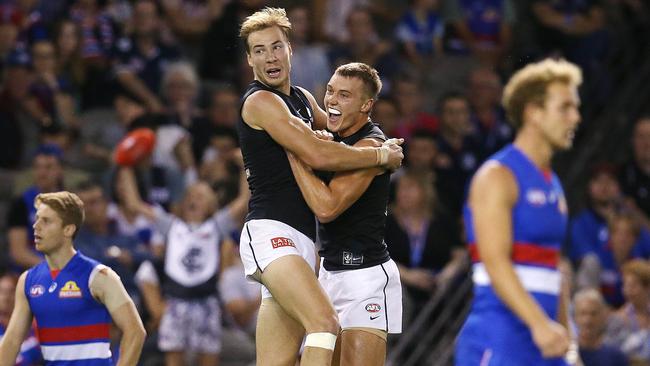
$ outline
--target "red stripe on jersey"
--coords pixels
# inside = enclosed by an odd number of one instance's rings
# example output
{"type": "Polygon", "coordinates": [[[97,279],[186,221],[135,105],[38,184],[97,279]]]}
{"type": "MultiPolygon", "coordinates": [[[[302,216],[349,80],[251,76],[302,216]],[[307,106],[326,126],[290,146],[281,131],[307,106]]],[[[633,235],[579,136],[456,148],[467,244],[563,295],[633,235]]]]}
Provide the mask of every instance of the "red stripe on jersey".
{"type": "MultiPolygon", "coordinates": [[[[515,242],[512,247],[512,252],[511,257],[513,262],[523,264],[530,264],[548,267],[556,267],[559,260],[559,250],[554,248],[549,248],[529,243],[515,242]]],[[[469,243],[469,250],[472,262],[480,262],[479,252],[476,243],[469,243]]]]}
{"type": "Polygon", "coordinates": [[[75,326],[52,328],[38,328],[38,338],[41,343],[54,343],[75,342],[109,338],[109,334],[110,324],[103,323],[105,324],[97,324],[81,326],[75,326]]]}

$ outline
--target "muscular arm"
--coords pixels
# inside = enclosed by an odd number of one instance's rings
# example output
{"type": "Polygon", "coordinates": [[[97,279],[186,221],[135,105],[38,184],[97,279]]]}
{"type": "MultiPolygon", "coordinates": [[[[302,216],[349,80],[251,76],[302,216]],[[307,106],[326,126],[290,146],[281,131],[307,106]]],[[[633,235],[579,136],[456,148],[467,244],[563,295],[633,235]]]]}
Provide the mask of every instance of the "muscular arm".
{"type": "MultiPolygon", "coordinates": [[[[351,206],[366,190],[375,176],[382,173],[384,169],[373,168],[337,173],[328,185],[315,175],[310,168],[290,153],[289,158],[293,173],[299,186],[304,198],[311,209],[321,222],[326,223],[332,221],[351,206]]],[[[380,146],[379,141],[372,139],[364,139],[355,144],[356,147],[367,147],[380,146]]]]}
{"type": "Polygon", "coordinates": [[[27,272],[24,272],[19,279],[16,287],[15,296],[15,305],[6,331],[0,342],[0,366],[12,366],[16,364],[16,359],[20,350],[21,345],[27,335],[31,325],[32,319],[32,314],[24,291],[25,285],[25,280],[27,272]]]}
{"type": "Polygon", "coordinates": [[[548,318],[540,306],[524,288],[515,271],[510,255],[513,243],[512,209],[519,193],[512,173],[507,168],[495,163],[482,167],[477,173],[471,184],[469,202],[473,215],[477,244],[480,257],[487,271],[493,288],[498,296],[527,326],[531,332],[535,343],[540,349],[544,357],[555,357],[563,355],[568,349],[569,341],[566,331],[561,325],[548,318]]]}
{"type": "Polygon", "coordinates": [[[270,92],[264,91],[257,91],[245,100],[242,110],[243,120],[252,128],[265,130],[275,141],[310,166],[316,169],[334,171],[350,170],[377,166],[381,165],[378,158],[378,148],[355,148],[336,143],[318,139],[314,133],[303,121],[292,115],[289,110],[279,97],[270,92]]]}
{"type": "Polygon", "coordinates": [[[146,334],[144,327],[133,302],[127,293],[117,274],[106,266],[97,272],[90,285],[90,289],[93,295],[97,300],[105,305],[115,324],[122,332],[122,338],[120,344],[120,358],[116,366],[136,365],[139,359],[146,334]]]}

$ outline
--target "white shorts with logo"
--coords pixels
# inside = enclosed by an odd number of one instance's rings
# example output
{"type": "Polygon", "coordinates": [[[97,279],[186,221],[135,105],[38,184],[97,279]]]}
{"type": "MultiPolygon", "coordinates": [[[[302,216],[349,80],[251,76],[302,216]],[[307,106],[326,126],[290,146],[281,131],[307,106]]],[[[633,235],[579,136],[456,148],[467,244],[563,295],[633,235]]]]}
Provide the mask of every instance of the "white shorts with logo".
{"type": "MultiPolygon", "coordinates": [[[[240,254],[245,270],[245,274],[250,281],[257,282],[252,276],[258,271],[263,272],[270,263],[281,257],[291,255],[297,255],[301,257],[315,270],[316,261],[315,246],[313,241],[308,237],[299,231],[288,225],[279,221],[266,219],[257,219],[246,222],[243,227],[240,239],[240,254]]],[[[270,291],[264,286],[262,286],[262,297],[267,298],[272,297],[270,291]]]]}
{"type": "Polygon", "coordinates": [[[363,327],[383,330],[389,333],[402,333],[402,292],[399,271],[394,261],[390,260],[382,264],[368,268],[348,270],[327,271],[321,263],[319,275],[319,281],[332,302],[339,318],[341,328],[363,327]]]}

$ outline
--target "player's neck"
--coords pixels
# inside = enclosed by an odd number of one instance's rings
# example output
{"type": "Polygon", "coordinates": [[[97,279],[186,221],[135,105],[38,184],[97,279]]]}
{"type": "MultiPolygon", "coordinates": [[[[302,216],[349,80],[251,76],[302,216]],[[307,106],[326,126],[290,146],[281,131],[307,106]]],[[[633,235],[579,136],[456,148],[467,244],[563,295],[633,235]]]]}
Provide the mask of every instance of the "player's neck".
{"type": "Polygon", "coordinates": [[[337,133],[340,137],[345,138],[350,136],[356,133],[357,132],[370,121],[366,114],[362,114],[353,125],[348,128],[337,133]]]}
{"type": "Polygon", "coordinates": [[[65,266],[76,253],[76,251],[71,244],[67,245],[63,245],[57,250],[51,253],[44,255],[50,269],[53,270],[59,270],[65,267],[65,266]]]}
{"type": "Polygon", "coordinates": [[[550,169],[552,157],[554,151],[550,143],[542,137],[540,133],[535,133],[523,126],[515,139],[514,144],[521,151],[541,170],[546,171],[550,169]]]}

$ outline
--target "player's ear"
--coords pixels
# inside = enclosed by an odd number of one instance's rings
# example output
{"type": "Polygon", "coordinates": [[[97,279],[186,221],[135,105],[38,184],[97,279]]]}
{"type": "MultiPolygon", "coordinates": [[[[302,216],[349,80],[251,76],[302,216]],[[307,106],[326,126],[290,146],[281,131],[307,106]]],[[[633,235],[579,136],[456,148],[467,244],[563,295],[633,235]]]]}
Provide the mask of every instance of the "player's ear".
{"type": "Polygon", "coordinates": [[[63,232],[66,237],[68,237],[72,238],[74,235],[77,229],[76,225],[72,224],[68,224],[63,227],[63,232]]]}
{"type": "Polygon", "coordinates": [[[374,106],[374,99],[368,99],[361,107],[361,112],[366,113],[370,113],[370,109],[371,111],[373,104],[374,106]]]}

